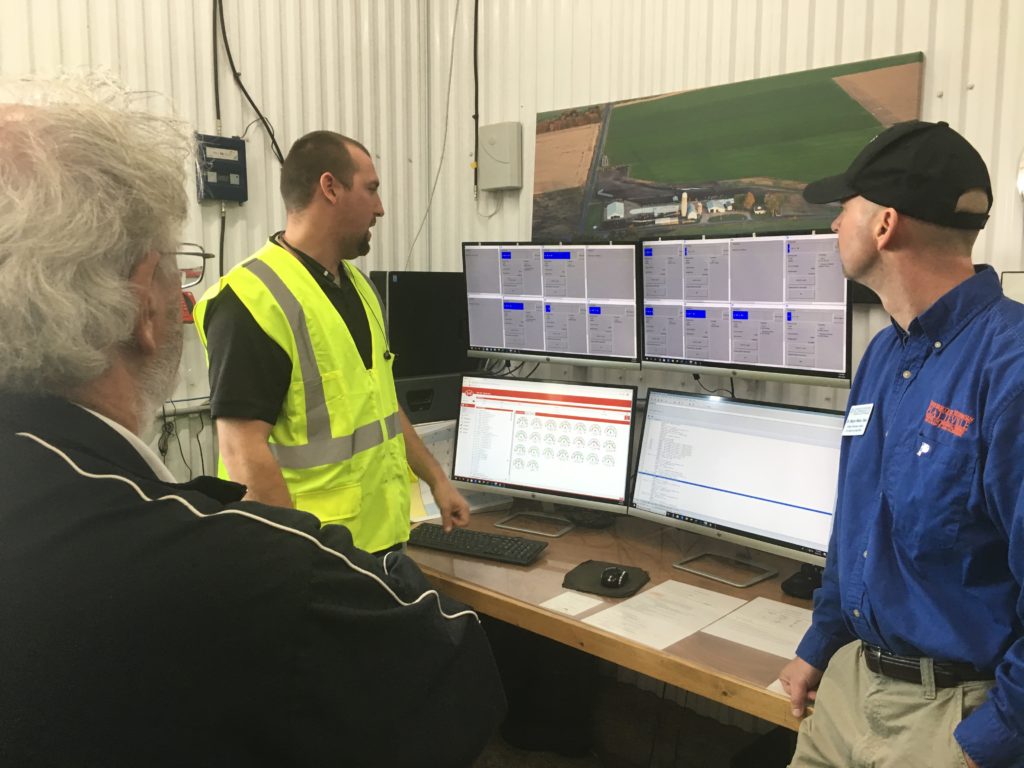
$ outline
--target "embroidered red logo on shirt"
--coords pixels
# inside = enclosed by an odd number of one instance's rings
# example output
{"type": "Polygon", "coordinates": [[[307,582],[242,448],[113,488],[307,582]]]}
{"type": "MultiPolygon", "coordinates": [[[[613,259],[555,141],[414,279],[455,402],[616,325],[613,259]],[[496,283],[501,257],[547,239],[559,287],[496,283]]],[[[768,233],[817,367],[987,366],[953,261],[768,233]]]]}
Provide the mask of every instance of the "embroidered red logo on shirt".
{"type": "Polygon", "coordinates": [[[958,437],[963,437],[968,427],[974,422],[974,417],[931,401],[925,416],[925,421],[958,437]]]}

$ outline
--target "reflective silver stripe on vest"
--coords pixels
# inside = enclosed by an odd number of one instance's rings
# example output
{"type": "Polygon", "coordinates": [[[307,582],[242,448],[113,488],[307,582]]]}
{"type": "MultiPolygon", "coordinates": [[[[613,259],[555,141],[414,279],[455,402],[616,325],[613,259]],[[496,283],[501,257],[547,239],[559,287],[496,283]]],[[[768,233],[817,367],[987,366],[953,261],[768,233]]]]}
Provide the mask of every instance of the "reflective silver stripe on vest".
{"type": "Polygon", "coordinates": [[[279,276],[265,262],[253,260],[245,266],[265,285],[284,313],[295,339],[298,361],[305,391],[307,436],[308,444],[289,446],[271,443],[270,447],[281,468],[300,469],[342,462],[360,452],[376,446],[400,433],[401,429],[399,415],[397,411],[382,420],[387,433],[383,435],[380,422],[374,422],[358,428],[351,434],[332,438],[330,420],[320,373],[301,304],[279,276]]]}
{"type": "Polygon", "coordinates": [[[331,434],[330,417],[327,408],[321,375],[317,364],[302,305],[272,268],[264,262],[255,259],[245,265],[267,288],[283,311],[291,329],[296,344],[298,361],[305,391],[307,438],[310,442],[324,438],[329,438],[331,434]]]}
{"type": "Polygon", "coordinates": [[[388,435],[382,434],[381,422],[373,422],[358,428],[351,434],[304,445],[288,446],[272,443],[270,447],[281,468],[302,469],[339,463],[352,458],[355,454],[377,446],[400,433],[400,422],[397,410],[383,420],[388,435]]]}

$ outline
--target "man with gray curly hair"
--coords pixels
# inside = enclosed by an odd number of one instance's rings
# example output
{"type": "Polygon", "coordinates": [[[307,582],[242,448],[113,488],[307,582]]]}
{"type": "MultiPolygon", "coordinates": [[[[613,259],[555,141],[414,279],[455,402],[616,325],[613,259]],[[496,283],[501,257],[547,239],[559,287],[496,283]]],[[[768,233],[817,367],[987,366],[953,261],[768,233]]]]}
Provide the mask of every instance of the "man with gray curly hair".
{"type": "Polygon", "coordinates": [[[0,652],[0,766],[314,766],[329,765],[458,766],[472,763],[503,714],[504,698],[489,647],[475,613],[433,591],[413,562],[398,552],[378,559],[355,548],[344,526],[323,526],[310,514],[243,500],[244,486],[208,477],[178,484],[139,436],[173,386],[181,352],[180,285],[174,252],[177,229],[188,214],[184,175],[192,141],[186,125],[133,108],[133,97],[113,82],[86,80],[14,84],[20,104],[4,103],[7,89],[0,83],[0,652]]]}

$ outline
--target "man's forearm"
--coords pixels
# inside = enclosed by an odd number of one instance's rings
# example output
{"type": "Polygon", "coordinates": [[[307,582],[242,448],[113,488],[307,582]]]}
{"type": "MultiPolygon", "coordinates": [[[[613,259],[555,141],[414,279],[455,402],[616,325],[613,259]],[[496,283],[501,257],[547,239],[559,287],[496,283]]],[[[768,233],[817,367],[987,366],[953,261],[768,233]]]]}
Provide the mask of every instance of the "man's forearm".
{"type": "Polygon", "coordinates": [[[247,486],[246,500],[251,500],[274,506],[293,507],[293,503],[279,466],[267,445],[260,446],[256,445],[239,452],[229,451],[223,453],[222,457],[230,478],[247,486]]]}
{"type": "Polygon", "coordinates": [[[277,462],[268,449],[265,456],[255,456],[237,457],[231,462],[225,455],[224,462],[231,479],[247,486],[246,500],[256,501],[273,506],[294,507],[292,499],[277,462]]]}
{"type": "Polygon", "coordinates": [[[231,480],[244,484],[248,489],[246,499],[276,506],[293,507],[293,503],[279,465],[270,448],[268,440],[272,425],[259,420],[232,418],[216,418],[217,437],[221,458],[231,480]]]}
{"type": "Polygon", "coordinates": [[[448,478],[446,474],[436,459],[432,456],[406,415],[400,408],[399,412],[406,449],[407,461],[415,474],[433,489],[439,480],[448,478]]]}

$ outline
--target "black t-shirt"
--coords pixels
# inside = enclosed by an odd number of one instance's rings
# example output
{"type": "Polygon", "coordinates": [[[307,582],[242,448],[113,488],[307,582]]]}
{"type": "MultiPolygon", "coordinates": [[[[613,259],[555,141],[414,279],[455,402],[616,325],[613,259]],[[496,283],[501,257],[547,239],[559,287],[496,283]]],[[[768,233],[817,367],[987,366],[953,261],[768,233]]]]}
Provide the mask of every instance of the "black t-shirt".
{"type": "MultiPolygon", "coordinates": [[[[276,422],[289,387],[292,364],[287,352],[265,333],[233,290],[227,285],[209,304],[203,320],[209,354],[209,379],[211,391],[211,413],[214,418],[258,419],[272,424],[276,422]]],[[[338,312],[338,334],[344,334],[347,328],[367,369],[372,366],[372,341],[369,323],[360,295],[344,267],[340,269],[341,279],[338,284],[324,267],[301,251],[287,249],[294,253],[308,270],[338,312]]],[[[281,245],[278,232],[270,240],[281,245]]]]}

